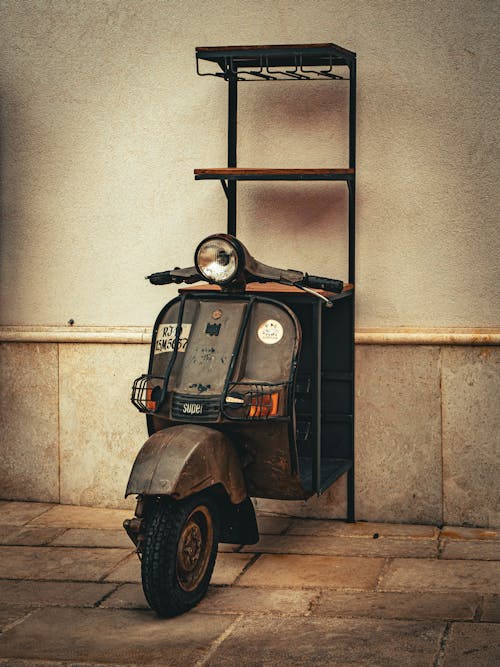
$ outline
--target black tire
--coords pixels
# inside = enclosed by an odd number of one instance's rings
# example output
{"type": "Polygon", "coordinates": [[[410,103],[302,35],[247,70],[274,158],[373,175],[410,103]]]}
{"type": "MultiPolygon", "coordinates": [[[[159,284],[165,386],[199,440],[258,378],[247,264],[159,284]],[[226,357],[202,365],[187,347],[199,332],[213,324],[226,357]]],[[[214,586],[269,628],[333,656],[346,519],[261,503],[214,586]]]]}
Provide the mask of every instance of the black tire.
{"type": "Polygon", "coordinates": [[[205,492],[177,502],[169,498],[161,498],[158,502],[150,504],[146,519],[147,524],[142,556],[141,571],[144,594],[150,606],[162,617],[171,617],[186,612],[197,604],[206,593],[216,560],[219,532],[219,524],[217,508],[209,493],[205,492]]]}

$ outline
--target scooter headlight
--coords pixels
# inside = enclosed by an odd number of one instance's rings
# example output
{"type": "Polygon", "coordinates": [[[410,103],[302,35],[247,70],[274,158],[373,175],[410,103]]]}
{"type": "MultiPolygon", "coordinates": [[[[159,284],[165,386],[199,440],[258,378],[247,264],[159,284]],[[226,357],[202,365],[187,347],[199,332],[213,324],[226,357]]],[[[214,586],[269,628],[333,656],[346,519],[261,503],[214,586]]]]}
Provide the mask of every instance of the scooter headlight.
{"type": "Polygon", "coordinates": [[[219,236],[213,236],[206,239],[199,244],[195,254],[195,265],[200,274],[204,276],[209,282],[223,284],[231,282],[238,274],[242,263],[240,250],[232,240],[219,236]]]}

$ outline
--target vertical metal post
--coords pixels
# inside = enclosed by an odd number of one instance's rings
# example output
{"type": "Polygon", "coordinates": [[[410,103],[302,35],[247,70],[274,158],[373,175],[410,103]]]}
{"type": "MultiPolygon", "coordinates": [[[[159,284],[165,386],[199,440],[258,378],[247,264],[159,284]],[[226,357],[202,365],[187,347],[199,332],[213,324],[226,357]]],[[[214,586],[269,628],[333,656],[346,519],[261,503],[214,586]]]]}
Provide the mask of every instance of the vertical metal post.
{"type": "MultiPolygon", "coordinates": [[[[228,168],[237,166],[237,73],[230,73],[228,81],[229,90],[228,95],[228,168]]],[[[237,193],[237,181],[233,180],[228,180],[227,191],[227,233],[236,236],[236,215],[237,193]]]]}
{"type": "Polygon", "coordinates": [[[322,442],[322,304],[318,299],[313,305],[313,337],[316,347],[316,353],[314,379],[314,393],[315,397],[313,418],[315,439],[312,466],[312,488],[319,496],[321,487],[321,464],[322,442]]]}
{"type": "Polygon", "coordinates": [[[355,345],[354,341],[355,311],[355,294],[353,293],[351,299],[351,348],[350,352],[351,356],[351,370],[352,374],[351,387],[351,413],[352,417],[350,421],[350,453],[352,464],[347,474],[347,522],[355,522],[355,345]]]}
{"type": "MultiPolygon", "coordinates": [[[[351,365],[352,375],[351,408],[352,416],[350,432],[352,465],[347,474],[347,522],[355,522],[355,346],[354,342],[355,326],[355,291],[352,296],[351,309],[351,334],[352,338],[351,349],[351,365]]],[[[349,167],[356,170],[356,61],[355,56],[349,66],[350,72],[349,101],[349,167]]],[[[355,170],[350,181],[348,181],[349,195],[349,282],[354,285],[355,281],[355,181],[356,175],[355,170]]]]}
{"type": "Polygon", "coordinates": [[[355,169],[356,165],[356,60],[354,57],[349,66],[350,75],[349,77],[350,81],[349,90],[349,167],[355,169]]]}
{"type": "MultiPolygon", "coordinates": [[[[349,92],[349,167],[355,170],[356,166],[356,66],[356,61],[354,58],[349,66],[350,73],[349,92]]],[[[349,190],[349,211],[348,215],[349,219],[349,283],[354,284],[355,280],[355,171],[348,182],[349,190]]]]}
{"type": "Polygon", "coordinates": [[[348,235],[349,239],[348,248],[348,282],[353,285],[355,284],[355,206],[355,178],[353,175],[352,180],[348,180],[348,220],[349,230],[348,235]]]}

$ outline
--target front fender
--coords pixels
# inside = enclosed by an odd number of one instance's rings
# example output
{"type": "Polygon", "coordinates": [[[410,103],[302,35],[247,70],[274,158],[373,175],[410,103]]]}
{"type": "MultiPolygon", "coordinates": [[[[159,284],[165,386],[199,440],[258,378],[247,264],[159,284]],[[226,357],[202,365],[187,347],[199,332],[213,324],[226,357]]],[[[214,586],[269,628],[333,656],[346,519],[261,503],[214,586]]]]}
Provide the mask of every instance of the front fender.
{"type": "Polygon", "coordinates": [[[248,496],[240,462],[234,447],[228,437],[219,431],[205,426],[184,424],[163,429],[153,434],[145,443],[138,454],[132,468],[125,495],[135,494],[154,495],[169,495],[181,499],[216,484],[222,484],[234,505],[240,503],[248,496]]]}

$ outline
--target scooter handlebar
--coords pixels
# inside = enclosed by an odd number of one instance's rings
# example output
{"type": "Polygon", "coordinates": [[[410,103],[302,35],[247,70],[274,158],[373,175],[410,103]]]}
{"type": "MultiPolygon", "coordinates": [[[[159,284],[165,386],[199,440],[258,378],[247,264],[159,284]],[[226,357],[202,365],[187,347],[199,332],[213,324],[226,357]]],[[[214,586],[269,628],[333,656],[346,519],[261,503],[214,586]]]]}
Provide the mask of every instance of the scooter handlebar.
{"type": "Polygon", "coordinates": [[[303,281],[303,285],[311,288],[322,289],[329,292],[341,293],[343,289],[343,281],[339,280],[316,276],[306,274],[303,281]]]}
{"type": "Polygon", "coordinates": [[[174,269],[161,272],[154,273],[147,277],[152,285],[162,285],[174,283],[179,284],[183,283],[190,284],[203,280],[203,278],[197,271],[195,267],[181,268],[175,267],[174,269]]]}
{"type": "Polygon", "coordinates": [[[175,280],[171,275],[171,271],[164,271],[160,272],[154,273],[148,276],[147,277],[151,284],[156,285],[160,285],[171,284],[175,280]]]}

